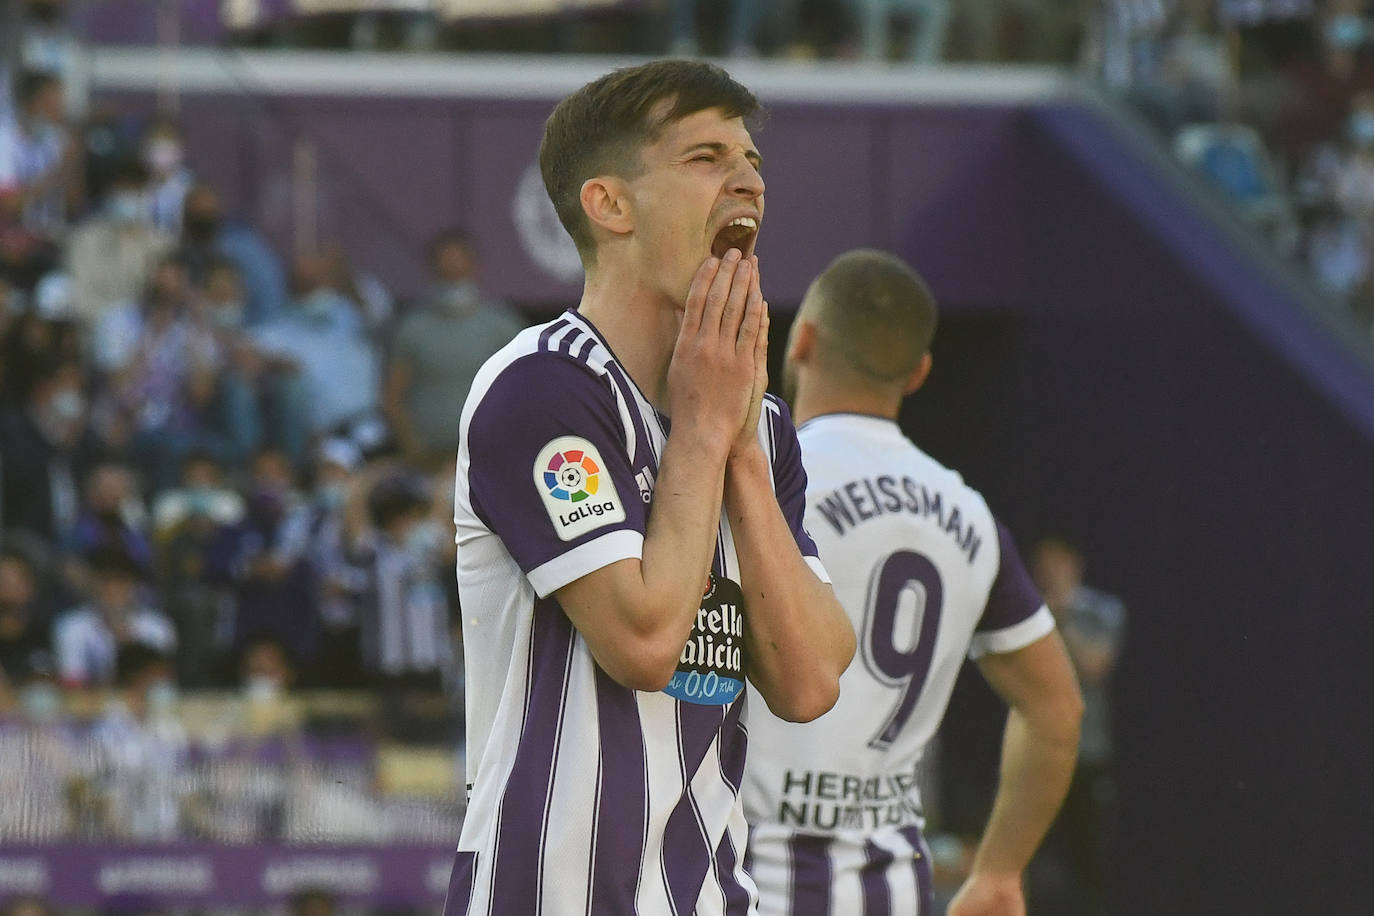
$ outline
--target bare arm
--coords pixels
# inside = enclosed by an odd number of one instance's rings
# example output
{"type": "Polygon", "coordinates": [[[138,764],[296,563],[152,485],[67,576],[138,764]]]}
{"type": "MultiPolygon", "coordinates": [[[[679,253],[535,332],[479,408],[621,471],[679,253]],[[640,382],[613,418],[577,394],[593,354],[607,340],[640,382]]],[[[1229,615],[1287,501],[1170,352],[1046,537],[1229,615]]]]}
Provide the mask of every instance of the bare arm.
{"type": "Polygon", "coordinates": [[[749,655],[749,677],[776,715],[790,721],[809,721],[826,713],[839,698],[839,679],[854,655],[856,640],[851,624],[829,585],[822,582],[805,562],[771,488],[768,461],[755,441],[755,451],[731,460],[727,471],[725,503],[741,567],[741,585],[745,598],[745,630],[749,655]]]}
{"type": "Polygon", "coordinates": [[[709,259],[696,274],[688,299],[668,378],[672,428],[665,445],[640,559],[623,559],[578,579],[555,592],[560,604],[587,643],[598,664],[618,683],[636,690],[660,690],[669,683],[692,629],[713,556],[721,508],[727,454],[750,405],[756,339],[762,326],[762,303],[745,302],[749,279],[733,284],[740,262],[709,259]]]}
{"type": "Polygon", "coordinates": [[[998,694],[1011,706],[1004,735],[1000,780],[991,816],[974,859],[971,875],[949,908],[950,916],[1020,916],[1026,912],[1020,877],[1060,808],[1074,771],[1083,703],[1068,655],[1058,633],[1053,631],[1029,646],[1011,653],[986,655],[978,661],[981,672],[998,694]]]}

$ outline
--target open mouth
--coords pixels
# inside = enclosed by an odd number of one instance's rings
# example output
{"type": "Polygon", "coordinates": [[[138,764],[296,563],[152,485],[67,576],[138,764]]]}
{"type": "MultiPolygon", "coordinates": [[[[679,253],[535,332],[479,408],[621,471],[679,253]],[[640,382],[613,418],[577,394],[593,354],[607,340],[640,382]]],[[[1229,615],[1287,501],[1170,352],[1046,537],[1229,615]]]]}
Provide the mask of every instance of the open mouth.
{"type": "Polygon", "coordinates": [[[723,258],[730,248],[737,248],[746,259],[752,254],[754,244],[758,231],[758,221],[755,217],[741,216],[732,220],[717,233],[710,248],[714,257],[723,258]]]}

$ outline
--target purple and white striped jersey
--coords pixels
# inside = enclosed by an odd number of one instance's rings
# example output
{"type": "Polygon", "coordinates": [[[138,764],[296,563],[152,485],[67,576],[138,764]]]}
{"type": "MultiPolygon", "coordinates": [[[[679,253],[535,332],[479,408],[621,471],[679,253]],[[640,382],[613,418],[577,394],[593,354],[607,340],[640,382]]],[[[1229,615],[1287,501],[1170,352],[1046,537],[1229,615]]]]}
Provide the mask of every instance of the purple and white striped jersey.
{"type": "Polygon", "coordinates": [[[1055,627],[1004,529],[997,523],[980,494],[905,438],[895,422],[863,414],[828,414],[807,421],[798,432],[808,475],[806,520],[860,641],[857,656],[841,679],[839,701],[827,714],[808,724],[783,723],[764,708],[753,709],[751,750],[743,794],[751,831],[748,868],[757,883],[762,916],[925,916],[933,912],[931,876],[920,828],[924,825],[917,778],[926,746],[937,731],[964,657],[1021,649],[1048,634],[1055,627]]]}
{"type": "MultiPolygon", "coordinates": [[[[553,595],[561,587],[618,560],[640,556],[668,421],[644,398],[592,325],[571,310],[552,322],[523,332],[488,361],[476,377],[461,418],[455,505],[466,674],[469,803],[445,910],[446,916],[616,916],[622,914],[743,916],[754,912],[756,891],[741,862],[748,834],[739,792],[744,770],[748,706],[739,567],[727,519],[722,515],[712,571],[703,571],[704,594],[697,624],[669,687],[658,693],[627,690],[603,672],[553,595]]],[[[801,551],[820,575],[815,546],[802,529],[806,487],[796,435],[784,405],[770,398],[760,416],[759,437],[772,461],[774,490],[801,551]]]]}

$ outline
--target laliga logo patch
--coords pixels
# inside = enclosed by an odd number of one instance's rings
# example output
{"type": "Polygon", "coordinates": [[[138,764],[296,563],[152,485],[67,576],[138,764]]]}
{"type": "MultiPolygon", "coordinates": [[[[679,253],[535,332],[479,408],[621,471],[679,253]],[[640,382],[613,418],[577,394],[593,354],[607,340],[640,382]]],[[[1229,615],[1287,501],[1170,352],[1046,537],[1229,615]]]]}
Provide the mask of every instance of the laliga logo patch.
{"type": "Polygon", "coordinates": [[[600,455],[590,442],[580,437],[564,436],[551,441],[539,452],[533,467],[534,481],[560,540],[569,541],[597,528],[624,521],[626,514],[610,474],[603,471],[600,455]]]}

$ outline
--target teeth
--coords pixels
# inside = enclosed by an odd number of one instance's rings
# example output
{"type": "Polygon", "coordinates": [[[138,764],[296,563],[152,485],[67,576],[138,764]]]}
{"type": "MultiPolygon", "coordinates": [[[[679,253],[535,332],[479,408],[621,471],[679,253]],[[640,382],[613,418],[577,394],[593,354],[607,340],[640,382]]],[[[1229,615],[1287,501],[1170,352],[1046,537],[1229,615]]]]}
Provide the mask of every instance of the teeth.
{"type": "Polygon", "coordinates": [[[733,227],[738,226],[753,230],[757,230],[757,222],[754,218],[748,217],[738,217],[731,221],[728,226],[733,227]]]}

